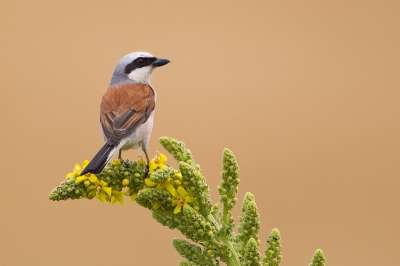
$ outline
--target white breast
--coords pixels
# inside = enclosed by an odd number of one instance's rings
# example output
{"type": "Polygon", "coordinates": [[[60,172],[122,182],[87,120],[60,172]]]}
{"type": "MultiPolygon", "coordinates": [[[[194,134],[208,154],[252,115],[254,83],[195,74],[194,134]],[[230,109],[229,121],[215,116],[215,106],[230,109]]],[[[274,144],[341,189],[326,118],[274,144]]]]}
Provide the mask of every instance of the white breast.
{"type": "Polygon", "coordinates": [[[128,136],[122,139],[120,144],[119,145],[120,149],[122,146],[122,150],[135,149],[139,148],[144,144],[147,149],[148,144],[151,134],[153,126],[154,116],[154,110],[146,122],[142,124],[128,136]]]}

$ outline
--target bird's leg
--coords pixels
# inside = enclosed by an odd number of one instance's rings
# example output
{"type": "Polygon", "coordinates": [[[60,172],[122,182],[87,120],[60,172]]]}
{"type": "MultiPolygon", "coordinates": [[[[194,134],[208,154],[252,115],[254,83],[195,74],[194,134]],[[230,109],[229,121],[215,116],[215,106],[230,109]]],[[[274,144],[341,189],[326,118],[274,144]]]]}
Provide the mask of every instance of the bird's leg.
{"type": "MultiPolygon", "coordinates": [[[[119,153],[118,158],[120,161],[123,161],[121,154],[122,156],[122,149],[119,149],[119,153]]],[[[129,168],[129,164],[127,164],[124,160],[124,166],[125,168],[129,168]]]]}
{"type": "Polygon", "coordinates": [[[146,145],[142,142],[142,149],[145,154],[147,162],[145,172],[145,176],[147,179],[147,177],[149,170],[149,158],[147,153],[147,149],[146,145]]]}

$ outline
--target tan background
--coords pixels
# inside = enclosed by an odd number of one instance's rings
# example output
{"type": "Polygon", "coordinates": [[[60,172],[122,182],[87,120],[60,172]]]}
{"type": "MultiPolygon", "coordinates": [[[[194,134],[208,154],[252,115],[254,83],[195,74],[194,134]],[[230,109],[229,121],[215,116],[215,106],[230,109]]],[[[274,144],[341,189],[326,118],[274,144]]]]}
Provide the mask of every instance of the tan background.
{"type": "MultiPolygon", "coordinates": [[[[158,141],[159,136],[171,136],[184,141],[202,166],[216,203],[222,151],[226,146],[235,152],[241,169],[240,203],[246,190],[255,194],[261,216],[262,253],[266,245],[265,241],[272,228],[278,227],[282,233],[283,265],[307,265],[316,249],[324,249],[328,265],[398,265],[398,252],[400,245],[399,180],[400,166],[400,1],[240,1],[109,1],[2,1],[0,11],[1,43],[0,51],[1,103],[1,223],[0,258],[3,265],[177,265],[180,258],[169,242],[181,234],[163,227],[152,220],[150,212],[134,204],[124,206],[104,205],[98,201],[50,202],[47,197],[52,188],[58,185],[77,162],[91,158],[101,145],[98,116],[100,99],[107,87],[115,64],[126,53],[142,50],[170,59],[172,63],[158,70],[152,82],[158,93],[156,120],[149,149],[151,154],[163,150],[158,141]]],[[[136,159],[138,151],[124,155],[136,159]]]]}

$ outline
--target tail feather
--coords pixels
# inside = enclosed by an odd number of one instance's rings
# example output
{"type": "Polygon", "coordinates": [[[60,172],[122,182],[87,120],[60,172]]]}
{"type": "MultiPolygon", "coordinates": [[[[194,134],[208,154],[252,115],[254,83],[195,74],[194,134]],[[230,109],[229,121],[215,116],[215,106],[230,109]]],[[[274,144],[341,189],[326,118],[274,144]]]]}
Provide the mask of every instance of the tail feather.
{"type": "Polygon", "coordinates": [[[113,145],[108,145],[110,144],[106,143],[104,145],[98,152],[86,167],[81,173],[81,175],[83,175],[87,173],[100,174],[108,162],[116,152],[117,151],[117,147],[113,145]]]}

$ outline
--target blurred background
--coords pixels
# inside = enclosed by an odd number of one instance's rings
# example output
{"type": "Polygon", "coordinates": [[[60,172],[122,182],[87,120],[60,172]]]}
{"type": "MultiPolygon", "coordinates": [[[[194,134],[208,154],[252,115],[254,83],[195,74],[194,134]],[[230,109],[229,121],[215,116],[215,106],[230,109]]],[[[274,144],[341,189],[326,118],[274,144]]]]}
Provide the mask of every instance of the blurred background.
{"type": "MultiPolygon", "coordinates": [[[[96,200],[53,202],[47,199],[49,192],[62,181],[75,164],[92,158],[102,144],[99,121],[99,104],[110,80],[113,69],[121,57],[133,51],[144,51],[170,59],[171,63],[155,72],[152,83],[158,94],[154,127],[148,153],[165,152],[157,139],[162,136],[170,136],[185,142],[202,168],[212,191],[213,203],[218,200],[216,187],[220,181],[222,151],[226,146],[236,154],[240,168],[239,204],[234,214],[237,218],[244,193],[250,191],[255,195],[261,217],[261,252],[265,250],[267,236],[275,226],[282,234],[282,265],[308,265],[317,247],[324,251],[328,265],[394,265],[398,263],[398,249],[400,245],[400,139],[400,1],[201,1],[2,1],[0,10],[0,68],[1,88],[0,109],[2,116],[1,139],[2,182],[0,259],[2,265],[178,265],[180,257],[171,244],[171,239],[182,235],[163,227],[151,218],[151,213],[135,204],[105,205],[96,200]]],[[[137,150],[123,154],[134,161],[139,154],[137,150]]]]}

